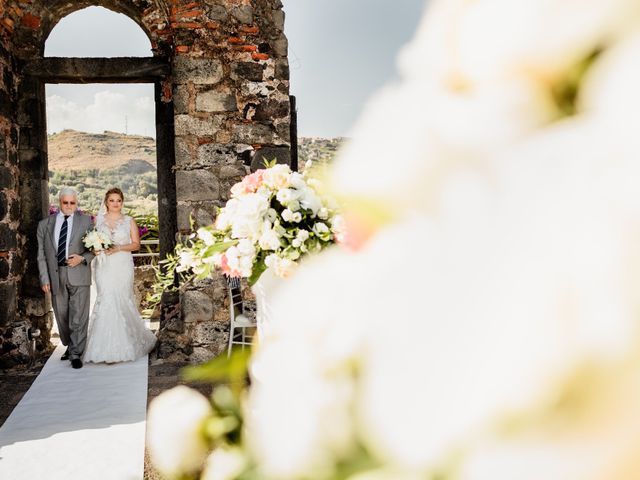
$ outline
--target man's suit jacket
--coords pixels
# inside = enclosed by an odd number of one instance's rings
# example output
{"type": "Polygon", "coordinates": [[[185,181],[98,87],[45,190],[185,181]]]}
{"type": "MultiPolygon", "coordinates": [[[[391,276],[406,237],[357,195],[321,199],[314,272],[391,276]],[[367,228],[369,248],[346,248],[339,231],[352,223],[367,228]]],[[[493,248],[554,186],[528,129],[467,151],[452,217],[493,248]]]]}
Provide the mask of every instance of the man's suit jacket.
{"type": "MultiPolygon", "coordinates": [[[[50,284],[52,295],[56,294],[59,288],[59,279],[57,259],[57,246],[55,242],[55,231],[56,215],[54,214],[40,221],[37,228],[38,250],[38,255],[37,259],[41,285],[50,284]]],[[[68,269],[68,277],[70,285],[79,286],[89,286],[91,282],[91,276],[90,263],[94,256],[84,245],[82,240],[86,232],[93,227],[90,217],[76,212],[73,218],[73,222],[68,245],[68,255],[77,254],[85,257],[86,265],[82,263],[75,267],[68,269]]]]}

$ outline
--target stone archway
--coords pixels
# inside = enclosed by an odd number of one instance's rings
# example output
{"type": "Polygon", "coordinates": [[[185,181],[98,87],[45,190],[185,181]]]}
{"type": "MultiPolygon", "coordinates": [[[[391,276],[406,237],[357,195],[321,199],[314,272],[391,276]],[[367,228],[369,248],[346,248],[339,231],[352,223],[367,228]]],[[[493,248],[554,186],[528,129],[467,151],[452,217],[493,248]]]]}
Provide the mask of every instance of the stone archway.
{"type": "MultiPolygon", "coordinates": [[[[269,156],[290,163],[290,112],[287,49],[282,8],[280,0],[232,0],[179,2],[164,0],[97,0],[93,1],[35,0],[28,4],[11,0],[0,5],[0,129],[4,134],[0,147],[0,368],[28,362],[30,358],[49,349],[48,334],[51,323],[50,308],[40,292],[37,273],[35,227],[44,216],[48,197],[44,84],[48,82],[153,82],[155,86],[158,159],[159,204],[162,253],[172,250],[177,233],[188,233],[192,216],[198,225],[213,222],[216,207],[226,202],[230,186],[248,170],[257,151],[268,148],[269,156]],[[151,41],[153,57],[120,59],[59,59],[43,57],[45,39],[60,19],[74,11],[90,6],[101,6],[128,16],[144,30],[151,41]],[[37,328],[44,332],[35,351],[31,351],[28,331],[37,328]]],[[[182,302],[182,321],[171,326],[172,335],[164,336],[165,356],[188,359],[195,350],[200,358],[216,355],[226,333],[215,285],[201,288],[211,307],[182,302]],[[180,338],[177,348],[168,345],[180,338]]]]}

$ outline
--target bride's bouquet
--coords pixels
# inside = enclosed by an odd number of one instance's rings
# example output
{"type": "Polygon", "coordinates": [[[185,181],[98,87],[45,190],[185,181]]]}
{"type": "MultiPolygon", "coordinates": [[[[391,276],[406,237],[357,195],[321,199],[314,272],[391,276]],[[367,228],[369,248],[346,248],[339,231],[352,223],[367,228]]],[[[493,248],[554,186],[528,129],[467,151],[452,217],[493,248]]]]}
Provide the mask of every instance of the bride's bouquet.
{"type": "Polygon", "coordinates": [[[109,248],[113,243],[110,237],[106,232],[100,231],[94,228],[86,233],[83,239],[83,244],[89,249],[95,253],[98,253],[105,250],[109,248]]]}
{"type": "Polygon", "coordinates": [[[206,277],[216,268],[231,277],[247,277],[250,284],[254,284],[265,270],[272,270],[276,276],[285,277],[291,273],[300,258],[308,253],[316,252],[335,242],[342,224],[333,202],[323,194],[318,180],[291,170],[288,165],[276,164],[248,175],[232,187],[230,200],[219,212],[214,225],[200,228],[191,240],[191,245],[178,248],[180,259],[177,271],[191,271],[200,278],[206,277]]]}

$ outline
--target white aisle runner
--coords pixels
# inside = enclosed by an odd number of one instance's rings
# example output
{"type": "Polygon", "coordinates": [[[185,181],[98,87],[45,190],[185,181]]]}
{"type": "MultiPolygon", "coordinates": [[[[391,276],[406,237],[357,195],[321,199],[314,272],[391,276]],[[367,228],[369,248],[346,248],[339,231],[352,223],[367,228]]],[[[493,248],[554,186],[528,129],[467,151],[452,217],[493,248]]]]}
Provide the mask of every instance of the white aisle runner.
{"type": "Polygon", "coordinates": [[[72,369],[69,362],[60,360],[65,347],[60,345],[56,349],[31,387],[0,429],[0,479],[23,480],[73,480],[77,479],[114,480],[138,480],[143,479],[146,417],[148,356],[135,361],[110,365],[88,363],[81,369],[72,369]]]}

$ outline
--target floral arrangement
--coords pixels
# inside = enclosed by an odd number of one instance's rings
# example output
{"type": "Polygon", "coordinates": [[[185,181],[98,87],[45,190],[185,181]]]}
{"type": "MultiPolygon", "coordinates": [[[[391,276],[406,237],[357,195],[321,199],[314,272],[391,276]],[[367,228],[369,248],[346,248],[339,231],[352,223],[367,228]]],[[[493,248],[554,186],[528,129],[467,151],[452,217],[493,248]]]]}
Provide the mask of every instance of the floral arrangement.
{"type": "Polygon", "coordinates": [[[94,228],[86,233],[83,239],[83,244],[88,248],[94,252],[99,252],[107,249],[113,244],[112,240],[109,235],[105,232],[98,230],[94,228]]]}
{"type": "Polygon", "coordinates": [[[246,277],[253,285],[265,270],[270,269],[276,276],[285,277],[290,275],[301,257],[307,253],[318,252],[335,241],[341,230],[341,218],[336,212],[336,205],[323,195],[320,182],[310,176],[310,168],[303,174],[292,172],[288,165],[274,164],[246,176],[231,188],[231,197],[224,207],[220,209],[215,224],[198,229],[189,246],[178,247],[180,260],[177,271],[191,271],[200,277],[208,276],[215,267],[230,277],[246,277]]]}

